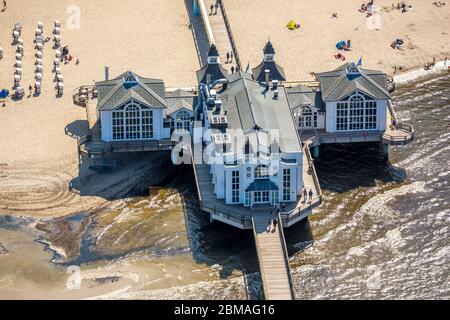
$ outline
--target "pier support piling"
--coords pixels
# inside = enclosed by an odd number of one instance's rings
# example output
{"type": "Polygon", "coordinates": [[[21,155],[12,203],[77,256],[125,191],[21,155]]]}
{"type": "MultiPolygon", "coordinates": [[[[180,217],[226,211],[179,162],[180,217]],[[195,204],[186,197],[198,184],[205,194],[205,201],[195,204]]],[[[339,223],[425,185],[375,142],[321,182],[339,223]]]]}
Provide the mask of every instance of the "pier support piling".
{"type": "Polygon", "coordinates": [[[389,145],[384,143],[382,144],[383,158],[386,159],[389,157],[389,145]]]}

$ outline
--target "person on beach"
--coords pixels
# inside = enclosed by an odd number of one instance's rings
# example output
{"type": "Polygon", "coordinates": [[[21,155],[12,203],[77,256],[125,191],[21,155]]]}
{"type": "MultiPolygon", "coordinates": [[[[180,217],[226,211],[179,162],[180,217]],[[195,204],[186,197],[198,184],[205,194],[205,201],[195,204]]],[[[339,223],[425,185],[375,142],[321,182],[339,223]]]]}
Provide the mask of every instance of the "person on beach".
{"type": "Polygon", "coordinates": [[[234,73],[235,69],[234,71],[234,66],[232,66],[231,69],[231,73],[234,73]]]}
{"type": "Polygon", "coordinates": [[[31,97],[33,92],[33,88],[31,84],[29,86],[29,96],[31,97]]]}
{"type": "Polygon", "coordinates": [[[230,53],[228,52],[227,51],[226,56],[227,59],[225,63],[229,63],[230,53]]]}
{"type": "Polygon", "coordinates": [[[7,8],[7,4],[6,0],[3,0],[3,5],[2,12],[5,12],[7,8]]]}
{"type": "Polygon", "coordinates": [[[444,61],[444,65],[447,65],[447,57],[445,57],[444,61]]]}

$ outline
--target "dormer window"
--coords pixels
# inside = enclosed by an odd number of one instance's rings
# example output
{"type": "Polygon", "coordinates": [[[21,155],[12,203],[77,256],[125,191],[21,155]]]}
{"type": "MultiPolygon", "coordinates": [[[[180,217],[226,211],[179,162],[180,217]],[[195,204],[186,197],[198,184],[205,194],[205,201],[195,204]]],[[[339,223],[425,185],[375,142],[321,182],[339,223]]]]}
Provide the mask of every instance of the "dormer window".
{"type": "Polygon", "coordinates": [[[210,56],[212,57],[208,57],[208,64],[218,64],[219,62],[219,57],[215,56],[210,56]]]}
{"type": "Polygon", "coordinates": [[[264,60],[268,62],[273,61],[274,61],[274,54],[265,54],[264,56],[264,60]]]}
{"type": "Polygon", "coordinates": [[[347,74],[353,75],[358,74],[360,74],[360,72],[357,66],[353,63],[352,63],[347,67],[346,72],[347,70],[347,74]]]}
{"type": "Polygon", "coordinates": [[[133,86],[138,84],[138,79],[136,75],[131,72],[129,72],[124,76],[123,81],[124,86],[129,87],[133,86]]]}

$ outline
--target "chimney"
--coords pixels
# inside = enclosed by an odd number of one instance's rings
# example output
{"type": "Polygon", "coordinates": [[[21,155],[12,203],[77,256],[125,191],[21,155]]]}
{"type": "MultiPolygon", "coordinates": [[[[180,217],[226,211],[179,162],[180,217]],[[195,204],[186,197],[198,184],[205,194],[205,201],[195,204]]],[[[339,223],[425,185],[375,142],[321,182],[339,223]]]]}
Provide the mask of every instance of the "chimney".
{"type": "Polygon", "coordinates": [[[265,78],[266,88],[268,91],[269,87],[269,77],[270,71],[269,69],[265,69],[265,78]]]}
{"type": "Polygon", "coordinates": [[[109,67],[107,66],[105,66],[105,81],[109,80],[109,67]]]}
{"type": "Polygon", "coordinates": [[[277,90],[279,82],[278,80],[272,80],[272,82],[273,90],[277,90]]]}
{"type": "Polygon", "coordinates": [[[278,92],[279,94],[278,89],[274,89],[273,93],[274,91],[274,99],[278,99],[278,92]]]}
{"type": "Polygon", "coordinates": [[[220,97],[217,97],[215,101],[215,109],[216,113],[220,113],[222,105],[222,101],[220,97]]]}

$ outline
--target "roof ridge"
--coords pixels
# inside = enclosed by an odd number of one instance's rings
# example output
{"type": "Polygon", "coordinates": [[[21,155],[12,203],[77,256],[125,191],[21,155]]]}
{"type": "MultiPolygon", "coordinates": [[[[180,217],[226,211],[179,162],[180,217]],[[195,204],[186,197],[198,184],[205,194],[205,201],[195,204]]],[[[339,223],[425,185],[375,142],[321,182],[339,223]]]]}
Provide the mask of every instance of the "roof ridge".
{"type": "Polygon", "coordinates": [[[335,78],[337,79],[328,87],[330,87],[333,89],[331,90],[325,94],[325,92],[322,96],[322,99],[325,101],[331,94],[332,93],[336,90],[339,85],[347,76],[348,75],[344,74],[335,78]]]}
{"type": "Polygon", "coordinates": [[[109,101],[114,94],[119,90],[122,85],[122,83],[117,83],[119,84],[115,84],[115,85],[102,100],[98,102],[98,108],[100,108],[109,101]]]}
{"type": "Polygon", "coordinates": [[[156,99],[164,106],[167,108],[167,102],[161,97],[157,93],[144,83],[140,83],[138,82],[141,87],[143,88],[151,95],[156,99]]]}
{"type": "Polygon", "coordinates": [[[365,74],[361,72],[361,75],[372,84],[376,87],[384,94],[388,97],[390,97],[389,93],[379,84],[368,75],[365,74]]]}

